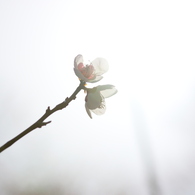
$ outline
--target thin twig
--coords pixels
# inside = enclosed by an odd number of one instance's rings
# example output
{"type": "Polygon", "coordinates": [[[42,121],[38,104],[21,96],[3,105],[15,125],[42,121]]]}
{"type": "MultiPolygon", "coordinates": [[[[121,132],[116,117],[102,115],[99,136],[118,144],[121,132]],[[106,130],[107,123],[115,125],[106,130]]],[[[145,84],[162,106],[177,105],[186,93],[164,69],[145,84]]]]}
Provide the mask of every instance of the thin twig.
{"type": "Polygon", "coordinates": [[[33,130],[37,128],[42,128],[40,127],[45,126],[50,123],[52,121],[44,122],[45,119],[55,112],[59,110],[61,110],[65,108],[71,101],[76,99],[76,95],[81,91],[79,90],[85,89],[85,82],[81,81],[80,80],[80,84],[74,92],[68,99],[68,97],[61,103],[57,105],[52,109],[49,108],[51,107],[48,107],[44,115],[33,124],[25,130],[18,135],[12,139],[10,140],[2,146],[0,148],[0,152],[4,151],[6,149],[16,142],[17,141],[29,133],[33,130]]]}

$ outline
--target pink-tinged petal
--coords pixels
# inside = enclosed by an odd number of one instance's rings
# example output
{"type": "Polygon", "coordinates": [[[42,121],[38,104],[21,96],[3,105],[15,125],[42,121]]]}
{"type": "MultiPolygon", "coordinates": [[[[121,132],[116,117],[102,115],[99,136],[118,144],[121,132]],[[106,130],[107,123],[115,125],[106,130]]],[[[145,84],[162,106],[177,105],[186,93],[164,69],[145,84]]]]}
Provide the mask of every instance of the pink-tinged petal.
{"type": "Polygon", "coordinates": [[[84,64],[82,62],[78,64],[77,67],[80,72],[84,67],[84,64]]]}
{"type": "Polygon", "coordinates": [[[94,79],[90,80],[88,80],[88,82],[93,83],[100,81],[103,77],[101,76],[97,76],[96,74],[96,77],[94,79]]]}
{"type": "Polygon", "coordinates": [[[84,65],[83,67],[81,63],[81,65],[79,64],[81,66],[78,66],[79,70],[83,75],[85,77],[88,79],[92,79],[96,76],[92,73],[94,72],[94,67],[92,65],[88,65],[84,67],[84,65]]]}
{"type": "Polygon", "coordinates": [[[76,56],[74,60],[74,68],[78,68],[78,65],[81,63],[83,63],[83,56],[80,54],[76,56]]]}
{"type": "Polygon", "coordinates": [[[80,54],[76,56],[74,62],[74,70],[76,75],[81,79],[87,82],[89,81],[87,80],[94,80],[96,77],[97,76],[93,73],[95,72],[94,69],[93,65],[86,65],[86,67],[83,63],[83,59],[82,54],[81,56],[80,54]]]}
{"type": "Polygon", "coordinates": [[[74,68],[74,71],[78,78],[86,82],[88,82],[88,79],[82,75],[82,74],[78,69],[74,68]]]}
{"type": "Polygon", "coordinates": [[[101,75],[108,71],[109,67],[107,60],[103,58],[97,58],[91,63],[94,67],[96,76],[97,75],[101,75]]]}

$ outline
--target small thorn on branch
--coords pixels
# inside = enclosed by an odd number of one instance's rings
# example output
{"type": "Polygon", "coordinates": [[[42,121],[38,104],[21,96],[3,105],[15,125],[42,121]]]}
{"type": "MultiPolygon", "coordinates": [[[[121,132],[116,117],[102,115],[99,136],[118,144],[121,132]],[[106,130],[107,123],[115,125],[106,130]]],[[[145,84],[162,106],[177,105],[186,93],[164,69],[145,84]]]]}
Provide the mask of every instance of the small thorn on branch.
{"type": "Polygon", "coordinates": [[[51,110],[50,111],[50,106],[48,106],[47,110],[46,108],[46,113],[50,112],[51,110]]]}
{"type": "Polygon", "coordinates": [[[69,98],[67,97],[64,102],[65,104],[66,102],[66,107],[69,103],[69,98]]]}
{"type": "Polygon", "coordinates": [[[45,126],[50,123],[52,122],[50,121],[46,122],[41,122],[37,124],[37,127],[40,128],[43,126],[45,126]]]}

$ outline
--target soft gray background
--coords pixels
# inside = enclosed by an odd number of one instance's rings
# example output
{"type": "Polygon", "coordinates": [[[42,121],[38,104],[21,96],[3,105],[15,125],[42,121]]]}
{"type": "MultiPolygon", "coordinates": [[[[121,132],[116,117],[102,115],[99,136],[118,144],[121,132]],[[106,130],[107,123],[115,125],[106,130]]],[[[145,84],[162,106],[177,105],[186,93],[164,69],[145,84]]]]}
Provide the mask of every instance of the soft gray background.
{"type": "Polygon", "coordinates": [[[67,108],[52,115],[49,119],[52,123],[40,129],[35,130],[0,154],[0,195],[7,195],[103,195],[195,195],[195,122],[194,118],[195,114],[195,29],[194,25],[195,7],[192,1],[175,1],[171,0],[157,1],[148,1],[140,0],[136,1],[76,0],[71,1],[49,0],[0,0],[0,109],[0,146],[32,124],[44,113],[47,106],[53,107],[72,94],[79,82],[73,71],[73,61],[75,56],[81,53],[87,62],[97,57],[103,57],[108,60],[110,67],[103,80],[96,84],[114,84],[120,92],[107,100],[107,110],[104,116],[93,116],[92,121],[87,115],[84,108],[84,102],[85,94],[81,91],[76,99],[67,108]]]}

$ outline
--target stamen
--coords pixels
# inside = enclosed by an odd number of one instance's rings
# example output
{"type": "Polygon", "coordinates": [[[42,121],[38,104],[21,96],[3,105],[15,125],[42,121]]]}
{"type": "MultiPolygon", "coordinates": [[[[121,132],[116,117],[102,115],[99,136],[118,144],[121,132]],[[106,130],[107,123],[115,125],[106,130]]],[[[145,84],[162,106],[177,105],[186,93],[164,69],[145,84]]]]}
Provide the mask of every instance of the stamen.
{"type": "Polygon", "coordinates": [[[81,71],[84,67],[83,63],[79,63],[77,67],[78,67],[79,71],[81,71]]]}
{"type": "Polygon", "coordinates": [[[83,75],[85,77],[88,79],[92,79],[96,76],[92,73],[94,72],[94,68],[93,65],[88,65],[84,66],[83,63],[81,63],[78,65],[78,69],[83,75]]]}

